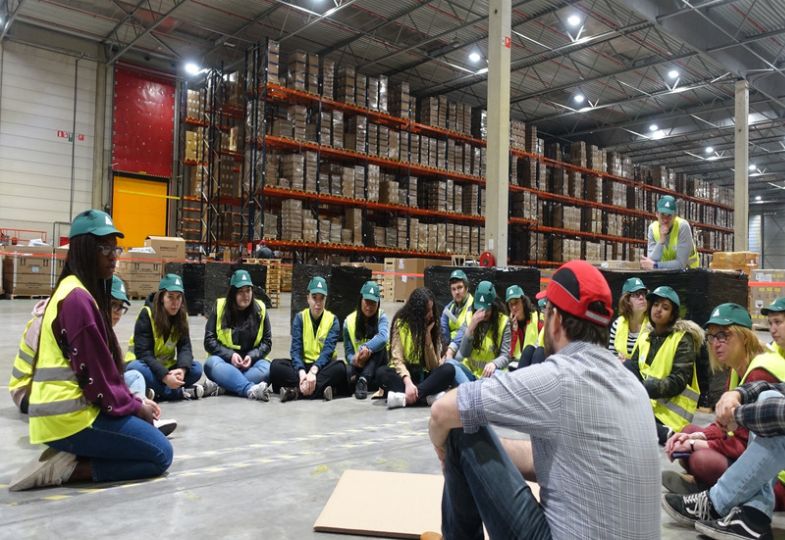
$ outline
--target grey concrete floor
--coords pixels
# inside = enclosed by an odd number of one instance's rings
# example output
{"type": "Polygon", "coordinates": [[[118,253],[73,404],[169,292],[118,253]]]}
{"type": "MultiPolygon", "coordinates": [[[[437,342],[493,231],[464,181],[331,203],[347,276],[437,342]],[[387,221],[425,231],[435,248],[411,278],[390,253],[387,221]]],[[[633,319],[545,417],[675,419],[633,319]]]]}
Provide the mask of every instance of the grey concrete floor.
{"type": "MultiPolygon", "coordinates": [[[[163,416],[177,419],[180,425],[172,437],[176,457],[167,476],[153,481],[114,485],[80,485],[13,494],[3,489],[16,470],[36,455],[38,450],[27,442],[27,422],[15,409],[10,399],[0,397],[0,436],[3,459],[0,463],[0,538],[87,538],[96,537],[139,538],[155,536],[292,539],[315,538],[346,538],[312,531],[313,525],[343,471],[349,468],[438,474],[441,470],[427,438],[427,408],[387,411],[381,401],[341,399],[326,403],[301,401],[281,404],[276,397],[268,404],[229,396],[163,405],[163,416]]],[[[0,300],[0,369],[0,382],[6,382],[22,331],[35,300],[0,300]]],[[[289,356],[289,294],[283,294],[281,307],[270,311],[273,330],[273,358],[289,356]]],[[[695,532],[677,526],[662,512],[662,539],[697,539],[695,532]]],[[[131,337],[135,316],[143,302],[136,301],[116,329],[122,344],[131,337]]],[[[191,317],[191,330],[195,354],[203,359],[204,317],[191,317]]],[[[777,538],[785,539],[785,517],[778,515],[774,523],[779,527],[777,538]]],[[[384,303],[384,310],[391,316],[402,304],[384,303]]],[[[677,468],[662,455],[663,468],[677,468]]],[[[368,486],[368,502],[373,505],[373,486],[368,486]]],[[[699,415],[698,423],[709,423],[709,415],[699,415]]]]}

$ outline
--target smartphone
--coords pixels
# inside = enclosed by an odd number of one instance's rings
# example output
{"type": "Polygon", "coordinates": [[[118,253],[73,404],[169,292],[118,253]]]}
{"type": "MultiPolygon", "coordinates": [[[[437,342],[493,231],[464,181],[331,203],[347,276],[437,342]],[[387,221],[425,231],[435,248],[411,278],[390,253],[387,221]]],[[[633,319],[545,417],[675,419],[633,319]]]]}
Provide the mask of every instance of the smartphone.
{"type": "Polygon", "coordinates": [[[688,459],[692,454],[691,452],[683,451],[679,452],[674,452],[670,455],[672,460],[684,459],[688,459]]]}

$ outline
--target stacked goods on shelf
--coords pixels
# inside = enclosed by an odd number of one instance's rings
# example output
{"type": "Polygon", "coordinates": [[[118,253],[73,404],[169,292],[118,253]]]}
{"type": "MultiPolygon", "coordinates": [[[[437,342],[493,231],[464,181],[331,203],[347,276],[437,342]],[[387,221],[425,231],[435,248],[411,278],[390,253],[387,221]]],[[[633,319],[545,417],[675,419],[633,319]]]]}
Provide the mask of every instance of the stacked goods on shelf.
{"type": "MultiPolygon", "coordinates": [[[[141,251],[130,251],[118,257],[115,270],[116,274],[124,280],[128,296],[132,298],[146,298],[149,294],[157,291],[164,264],[163,253],[152,253],[141,251]]],[[[167,260],[174,259],[170,256],[167,260]]]]}
{"type": "Polygon", "coordinates": [[[3,246],[2,251],[2,289],[8,294],[14,296],[47,296],[51,294],[54,284],[59,276],[54,274],[54,261],[53,256],[54,252],[52,246],[3,246]]]}
{"type": "Polygon", "coordinates": [[[768,317],[761,314],[760,310],[770,304],[776,299],[785,296],[785,269],[754,269],[750,278],[749,299],[748,306],[754,325],[765,328],[769,328],[768,317]]]}
{"type": "Polygon", "coordinates": [[[742,252],[730,252],[718,251],[712,254],[710,268],[717,270],[733,270],[745,273],[749,278],[754,271],[757,270],[759,257],[758,253],[746,251],[742,252]]]}
{"type": "Polygon", "coordinates": [[[288,199],[281,202],[281,239],[291,241],[303,241],[304,226],[302,201],[296,200],[288,199]]]}
{"type": "Polygon", "coordinates": [[[510,120],[510,147],[516,149],[524,150],[526,145],[526,125],[524,122],[515,120],[510,120]]]}
{"type": "Polygon", "coordinates": [[[186,119],[193,121],[202,121],[204,114],[204,99],[201,91],[189,89],[186,93],[186,119]]]}
{"type": "Polygon", "coordinates": [[[189,162],[200,163],[204,162],[204,128],[196,128],[185,131],[185,138],[184,159],[189,162]]]}
{"type": "Polygon", "coordinates": [[[267,81],[274,84],[280,84],[280,46],[278,42],[270,40],[267,42],[266,57],[266,61],[263,66],[266,73],[267,81]]]}

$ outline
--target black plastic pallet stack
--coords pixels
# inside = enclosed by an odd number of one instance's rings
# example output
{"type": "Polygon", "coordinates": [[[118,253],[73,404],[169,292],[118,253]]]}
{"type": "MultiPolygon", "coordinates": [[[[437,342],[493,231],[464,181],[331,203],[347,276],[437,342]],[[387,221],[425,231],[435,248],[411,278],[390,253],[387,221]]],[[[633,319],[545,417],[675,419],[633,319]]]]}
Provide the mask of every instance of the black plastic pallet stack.
{"type": "Polygon", "coordinates": [[[504,301],[504,297],[507,287],[514,285],[519,285],[533,302],[537,302],[534,297],[540,289],[540,270],[535,268],[516,268],[506,269],[483,267],[465,267],[433,266],[425,269],[425,287],[433,292],[437,300],[439,311],[452,300],[449,282],[449,276],[455,269],[463,269],[469,280],[471,293],[475,290],[480,281],[486,280],[491,281],[494,285],[498,296],[504,301]]]}

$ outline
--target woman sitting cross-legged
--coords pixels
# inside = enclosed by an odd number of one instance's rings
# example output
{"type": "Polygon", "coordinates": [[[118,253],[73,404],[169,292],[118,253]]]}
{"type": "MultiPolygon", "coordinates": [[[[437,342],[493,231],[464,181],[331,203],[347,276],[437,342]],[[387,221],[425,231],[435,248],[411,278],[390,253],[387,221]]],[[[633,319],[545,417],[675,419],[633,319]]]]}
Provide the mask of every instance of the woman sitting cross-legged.
{"type": "Polygon", "coordinates": [[[387,364],[387,348],[389,332],[389,323],[386,315],[380,307],[380,289],[377,283],[373,281],[368,281],[361,287],[361,297],[357,309],[346,317],[343,328],[344,338],[344,349],[349,372],[349,383],[355,385],[354,395],[358,399],[366,399],[369,387],[375,383],[375,376],[378,368],[387,364]]]}

